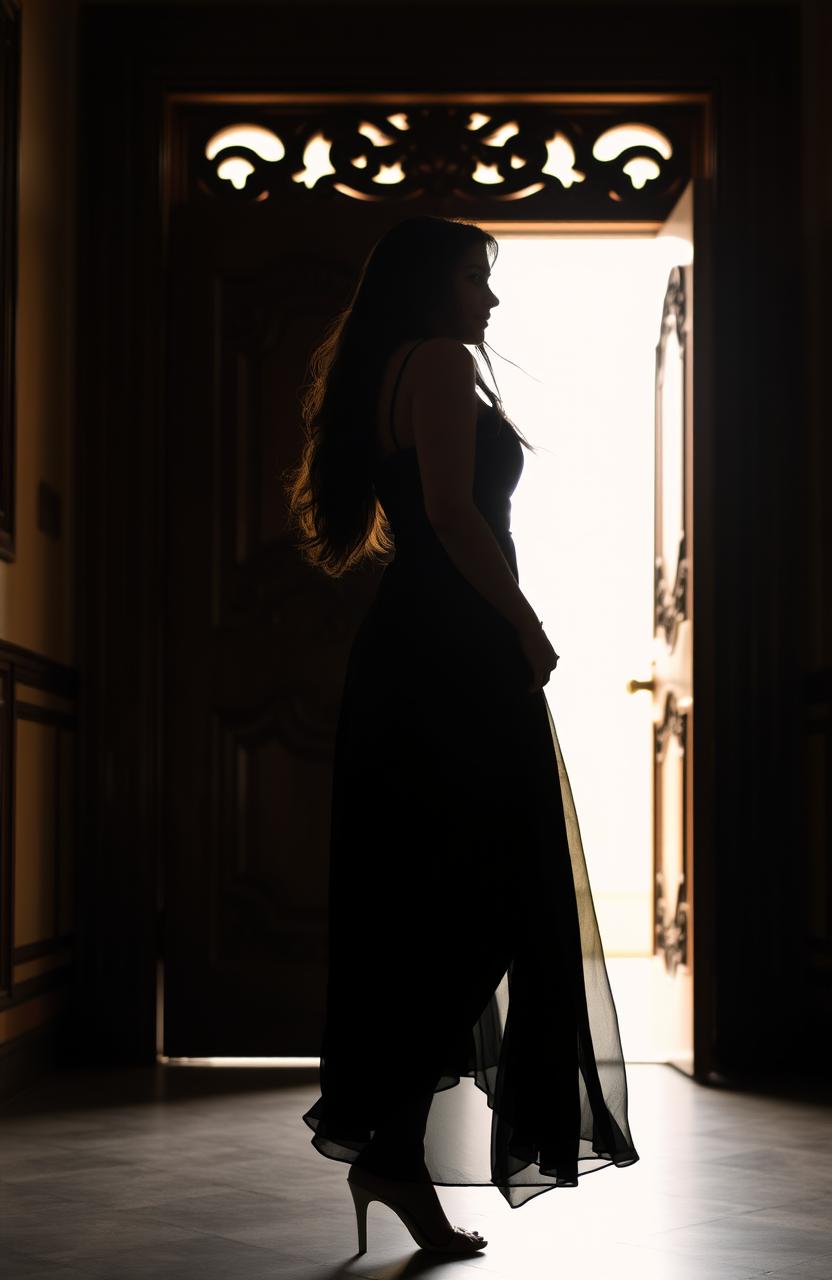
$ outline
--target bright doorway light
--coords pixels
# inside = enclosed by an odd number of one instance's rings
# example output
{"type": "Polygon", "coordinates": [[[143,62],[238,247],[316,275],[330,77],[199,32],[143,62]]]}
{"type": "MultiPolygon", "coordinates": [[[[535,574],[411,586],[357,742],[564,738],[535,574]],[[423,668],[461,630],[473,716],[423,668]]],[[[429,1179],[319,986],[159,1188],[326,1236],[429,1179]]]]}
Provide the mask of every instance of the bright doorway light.
{"type": "MultiPolygon", "coordinates": [[[[573,790],[605,953],[615,988],[633,990],[634,967],[620,981],[612,976],[619,961],[641,958],[647,970],[652,962],[652,706],[649,692],[627,693],[628,679],[649,677],[652,646],[655,353],[668,274],[673,263],[690,260],[690,247],[668,237],[504,235],[495,230],[500,247],[490,283],[501,303],[493,309],[486,339],[505,409],[539,453],[524,452],[524,471],[512,501],[512,531],[517,549],[521,587],[536,609],[560,658],[546,690],[573,790]]],[[[650,1026],[629,1021],[628,1056],[650,1058],[650,1026]]]]}

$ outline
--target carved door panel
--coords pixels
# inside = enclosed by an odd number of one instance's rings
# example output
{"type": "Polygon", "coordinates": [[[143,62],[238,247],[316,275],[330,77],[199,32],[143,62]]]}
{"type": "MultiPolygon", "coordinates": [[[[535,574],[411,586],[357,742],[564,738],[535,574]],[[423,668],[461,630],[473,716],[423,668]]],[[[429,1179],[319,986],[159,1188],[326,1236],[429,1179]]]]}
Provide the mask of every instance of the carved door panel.
{"type": "Polygon", "coordinates": [[[256,204],[184,206],[173,209],[169,245],[166,450],[165,776],[164,1053],[169,1056],[318,1054],[325,985],[330,777],[334,732],[348,645],[376,587],[379,567],[332,580],[304,564],[288,538],[281,470],[296,461],[302,439],[299,394],[307,378],[307,360],[328,322],[349,301],[362,262],[392,210],[340,208],[334,236],[331,209],[324,201],[278,211],[256,204]]]}

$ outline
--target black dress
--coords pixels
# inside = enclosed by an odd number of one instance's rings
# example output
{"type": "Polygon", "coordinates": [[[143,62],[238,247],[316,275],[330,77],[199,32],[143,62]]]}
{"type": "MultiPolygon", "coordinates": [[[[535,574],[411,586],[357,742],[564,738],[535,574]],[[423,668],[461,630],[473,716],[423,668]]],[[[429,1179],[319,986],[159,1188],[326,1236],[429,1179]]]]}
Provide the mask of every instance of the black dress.
{"type": "MultiPolygon", "coordinates": [[[[424,1136],[425,1165],[435,1185],[497,1185],[512,1208],[554,1186],[577,1186],[578,1176],[608,1165],[627,1166],[638,1161],[628,1124],[626,1075],[618,1027],[569,783],[545,691],[529,692],[530,672],[513,627],[454,566],[425,514],[416,449],[406,448],[375,461],[374,485],[397,546],[349,655],[336,735],[331,814],[328,986],[320,1072],[321,1096],[302,1118],[313,1131],[312,1146],[329,1158],[352,1163],[403,1099],[423,1095],[432,1102],[424,1136]]],[[[473,496],[519,582],[509,500],[523,470],[522,444],[499,410],[482,402],[478,417],[473,496]]]]}

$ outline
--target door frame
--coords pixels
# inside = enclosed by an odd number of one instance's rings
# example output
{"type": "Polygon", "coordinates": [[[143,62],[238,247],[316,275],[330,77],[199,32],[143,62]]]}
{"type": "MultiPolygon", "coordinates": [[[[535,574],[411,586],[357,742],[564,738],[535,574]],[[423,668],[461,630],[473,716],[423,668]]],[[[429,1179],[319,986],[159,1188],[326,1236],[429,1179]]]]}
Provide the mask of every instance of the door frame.
{"type": "MultiPolygon", "coordinates": [[[[406,49],[386,45],[383,6],[311,3],[305,6],[84,7],[80,14],[79,194],[78,448],[81,717],[82,852],[78,1003],[74,1024],[80,1057],[145,1064],[156,1061],[164,900],[163,708],[172,695],[161,683],[165,531],[162,526],[165,252],[167,114],[174,90],[263,91],[278,80],[287,91],[312,92],[322,83],[339,92],[384,92],[393,83],[413,92],[482,91],[481,61],[472,56],[470,75],[431,46],[431,30],[441,15],[449,51],[471,44],[471,11],[464,6],[421,5],[406,49]],[[229,58],[229,29],[239,38],[239,58],[229,58]],[[313,38],[324,26],[332,37],[323,45],[313,38]]],[[[708,141],[712,242],[697,246],[710,263],[710,297],[697,296],[698,315],[711,315],[714,329],[697,332],[697,366],[708,408],[695,432],[694,557],[698,582],[694,666],[697,713],[694,820],[696,834],[697,962],[709,973],[720,958],[719,1002],[714,985],[694,1010],[703,1054],[697,1079],[717,1078],[756,1052],[748,998],[748,947],[765,983],[764,931],[753,927],[778,905],[765,876],[755,880],[733,851],[772,824],[784,839],[799,789],[795,764],[799,721],[797,624],[780,624],[775,641],[748,663],[755,628],[788,606],[789,584],[748,567],[747,547],[801,556],[793,485],[775,483],[786,461],[779,430],[785,412],[800,415],[794,391],[801,386],[801,312],[787,249],[799,236],[799,99],[796,91],[799,32],[791,6],[669,7],[658,24],[653,6],[595,16],[593,6],[514,5],[487,88],[517,94],[543,87],[593,94],[673,90],[705,93],[716,106],[708,141]],[[782,808],[749,821],[749,795],[765,794],[766,779],[779,778],[782,808]],[[777,359],[792,399],[756,393],[766,362],[777,359]],[[769,506],[756,504],[742,484],[744,450],[749,449],[769,506]],[[779,236],[785,247],[764,282],[755,269],[779,236]],[[755,304],[764,284],[777,303],[765,309],[755,304]],[[769,156],[782,159],[781,181],[772,183],[769,156]],[[798,317],[787,329],[777,319],[781,305],[798,317]],[[740,947],[735,938],[739,918],[752,929],[740,947]],[[748,739],[758,745],[752,763],[742,753],[748,739]]],[[[483,57],[508,6],[480,7],[483,57]]]]}

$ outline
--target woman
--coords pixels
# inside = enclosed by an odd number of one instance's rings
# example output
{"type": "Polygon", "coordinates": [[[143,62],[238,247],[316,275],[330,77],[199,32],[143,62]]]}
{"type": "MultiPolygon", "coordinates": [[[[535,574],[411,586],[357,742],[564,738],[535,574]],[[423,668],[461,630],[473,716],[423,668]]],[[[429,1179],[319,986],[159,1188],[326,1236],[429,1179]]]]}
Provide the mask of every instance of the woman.
{"type": "Polygon", "coordinates": [[[487,362],[483,332],[497,299],[488,280],[496,241],[478,226],[455,219],[413,217],[399,223],[375,243],[354,294],[312,359],[313,379],[303,404],[306,438],[301,464],[285,477],[298,547],[307,560],[335,578],[367,558],[394,552],[350,651],[336,735],[331,816],[328,990],[320,1070],[321,1096],[302,1118],[313,1131],[312,1146],[329,1158],[348,1162],[362,1253],[366,1247],[366,1205],[377,1198],[396,1210],[421,1246],[456,1253],[482,1250],[482,1236],[450,1226],[434,1185],[496,1185],[513,1208],[553,1186],[576,1186],[580,1172],[638,1161],[628,1126],[624,1060],[569,783],[543,688],[559,658],[521,589],[510,525],[510,497],[522,473],[524,440],[481,377],[466,344],[474,345],[487,362]]]}

